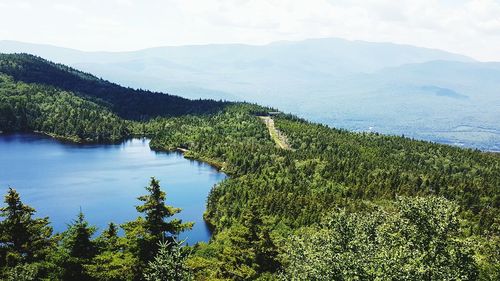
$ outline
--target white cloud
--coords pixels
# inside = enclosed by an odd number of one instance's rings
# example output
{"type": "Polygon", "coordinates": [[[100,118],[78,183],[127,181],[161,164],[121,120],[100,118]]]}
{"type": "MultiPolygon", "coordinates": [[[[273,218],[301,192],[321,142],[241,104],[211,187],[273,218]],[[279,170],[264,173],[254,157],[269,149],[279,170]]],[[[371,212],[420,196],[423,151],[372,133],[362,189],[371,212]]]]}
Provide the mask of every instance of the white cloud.
{"type": "Polygon", "coordinates": [[[372,41],[388,41],[442,49],[465,54],[483,60],[500,60],[500,0],[336,0],[126,0],[0,0],[0,39],[6,39],[53,44],[87,50],[126,50],[165,45],[212,43],[240,43],[261,44],[279,40],[297,40],[315,37],[336,37],[372,41]]]}

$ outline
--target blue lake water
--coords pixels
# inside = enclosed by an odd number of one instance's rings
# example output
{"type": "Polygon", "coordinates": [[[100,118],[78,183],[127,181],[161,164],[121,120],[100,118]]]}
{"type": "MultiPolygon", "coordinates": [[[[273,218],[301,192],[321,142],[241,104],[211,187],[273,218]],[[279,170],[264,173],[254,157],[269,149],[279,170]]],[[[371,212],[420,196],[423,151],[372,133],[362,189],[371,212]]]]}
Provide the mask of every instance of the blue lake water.
{"type": "Polygon", "coordinates": [[[213,185],[223,180],[226,176],[207,164],[186,159],[179,153],[161,153],[150,150],[148,139],[132,139],[116,145],[87,145],[64,143],[45,136],[30,134],[0,134],[0,190],[3,198],[9,186],[14,188],[19,192],[24,203],[34,207],[37,211],[36,215],[40,217],[48,216],[56,233],[65,230],[67,224],[74,219],[81,208],[89,222],[102,230],[110,222],[121,223],[134,219],[139,215],[134,208],[141,202],[135,198],[146,193],[145,187],[152,176],[160,180],[160,185],[167,194],[167,204],[182,208],[182,212],[175,216],[185,221],[195,222],[194,228],[180,235],[182,239],[186,238],[189,244],[209,240],[210,232],[203,220],[202,215],[205,210],[207,196],[213,185]]]}

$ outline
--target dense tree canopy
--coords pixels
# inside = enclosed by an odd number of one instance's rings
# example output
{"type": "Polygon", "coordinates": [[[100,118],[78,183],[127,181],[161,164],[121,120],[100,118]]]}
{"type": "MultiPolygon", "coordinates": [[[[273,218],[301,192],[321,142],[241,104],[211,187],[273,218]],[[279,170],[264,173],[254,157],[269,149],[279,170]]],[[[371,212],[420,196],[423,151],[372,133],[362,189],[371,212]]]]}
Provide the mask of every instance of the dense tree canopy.
{"type": "Polygon", "coordinates": [[[230,176],[212,189],[207,200],[206,220],[215,231],[210,243],[200,243],[188,251],[173,245],[177,234],[191,226],[170,218],[180,210],[165,204],[166,196],[153,177],[137,210],[142,216],[119,227],[113,224],[94,239],[94,229],[80,216],[63,234],[51,236],[47,220],[33,218],[34,210],[22,204],[14,190],[9,191],[2,213],[0,251],[2,277],[20,280],[43,276],[53,280],[64,280],[71,273],[74,280],[140,280],[156,278],[158,272],[171,272],[172,266],[197,280],[275,280],[279,278],[298,280],[498,280],[500,276],[500,157],[496,154],[374,133],[354,133],[308,122],[290,115],[272,114],[275,126],[291,147],[287,150],[278,147],[260,117],[276,110],[246,103],[229,104],[211,101],[191,101],[172,96],[124,88],[70,68],[27,55],[0,55],[0,131],[37,131],[75,141],[117,141],[137,134],[151,137],[150,147],[157,150],[182,150],[185,156],[207,162],[219,168],[230,176]]]}
{"type": "Polygon", "coordinates": [[[52,229],[49,225],[48,218],[34,218],[35,210],[31,207],[23,204],[18,193],[10,187],[5,197],[5,206],[0,209],[0,215],[3,219],[0,223],[0,268],[13,268],[20,264],[27,263],[34,263],[43,261],[47,255],[53,248],[52,233],[52,229]]]}
{"type": "Polygon", "coordinates": [[[76,141],[86,141],[109,142],[118,141],[128,135],[127,123],[105,108],[91,101],[85,100],[70,93],[50,86],[28,84],[21,82],[15,82],[10,77],[0,74],[0,131],[8,132],[17,131],[40,131],[58,137],[76,141]]]}
{"type": "Polygon", "coordinates": [[[183,223],[176,219],[166,221],[172,214],[163,210],[181,210],[165,204],[165,192],[161,190],[158,181],[152,178],[147,194],[138,198],[147,203],[138,207],[138,211],[148,210],[147,215],[121,225],[124,235],[119,234],[120,228],[112,222],[99,236],[95,237],[97,229],[88,223],[82,211],[63,233],[53,235],[47,218],[39,219],[32,217],[36,210],[23,204],[19,195],[14,189],[10,189],[5,197],[6,206],[1,208],[0,213],[5,219],[0,222],[0,280],[45,280],[80,281],[101,280],[112,281],[153,280],[164,272],[188,279],[192,274],[185,262],[188,253],[172,234],[177,234],[193,225],[190,223],[183,223]],[[152,223],[156,220],[163,223],[161,229],[152,223]],[[175,265],[173,272],[169,265],[175,265]]]}
{"type": "Polygon", "coordinates": [[[297,233],[287,242],[284,280],[473,280],[477,279],[477,270],[470,246],[459,240],[459,225],[456,214],[457,206],[441,198],[428,197],[430,198],[399,198],[395,204],[395,209],[388,212],[378,208],[364,213],[347,213],[343,210],[336,211],[322,221],[321,227],[306,228],[297,233]]]}
{"type": "MultiPolygon", "coordinates": [[[[204,117],[193,116],[154,120],[145,127],[153,137],[151,146],[156,149],[167,149],[184,148],[186,156],[210,162],[232,176],[213,188],[208,198],[206,218],[217,230],[214,240],[208,247],[213,252],[222,251],[211,256],[224,262],[210,274],[218,277],[233,278],[239,274],[245,276],[259,276],[258,272],[272,272],[275,268],[258,269],[256,261],[234,260],[233,274],[225,268],[232,263],[223,259],[227,256],[237,257],[239,252],[245,258],[254,256],[256,248],[247,246],[241,242],[255,239],[245,238],[245,230],[241,227],[246,213],[253,212],[267,220],[272,244],[277,244],[288,236],[291,230],[316,225],[325,214],[340,209],[355,212],[366,210],[368,201],[385,208],[394,208],[393,203],[397,196],[441,196],[458,204],[457,214],[463,226],[457,235],[465,237],[485,237],[483,247],[489,247],[497,244],[500,222],[499,215],[500,159],[498,155],[483,153],[479,151],[413,140],[401,137],[362,133],[353,133],[307,122],[288,115],[274,116],[276,126],[286,135],[293,150],[278,149],[270,137],[264,125],[255,115],[262,114],[263,108],[252,105],[239,105],[226,108],[222,113],[204,117]],[[241,266],[251,264],[247,269],[241,266]]],[[[206,262],[212,269],[219,266],[203,254],[206,262]]],[[[474,257],[480,259],[481,254],[474,257]]]]}
{"type": "Polygon", "coordinates": [[[160,93],[122,87],[91,75],[63,65],[53,63],[32,55],[24,54],[0,54],[0,72],[12,77],[17,81],[49,85],[65,91],[71,92],[100,104],[123,118],[139,120],[159,116],[176,116],[186,114],[210,113],[222,108],[226,103],[209,100],[190,100],[176,96],[160,93]]]}

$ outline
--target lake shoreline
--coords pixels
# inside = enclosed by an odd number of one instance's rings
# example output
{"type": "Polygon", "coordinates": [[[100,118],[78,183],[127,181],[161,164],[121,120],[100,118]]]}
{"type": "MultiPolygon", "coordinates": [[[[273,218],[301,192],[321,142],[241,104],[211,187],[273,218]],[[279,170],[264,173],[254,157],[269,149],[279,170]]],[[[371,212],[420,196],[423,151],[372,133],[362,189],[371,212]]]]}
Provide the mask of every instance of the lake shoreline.
{"type": "Polygon", "coordinates": [[[0,167],[0,186],[12,186],[19,190],[28,203],[37,209],[40,216],[46,216],[50,218],[56,232],[64,231],[65,225],[71,221],[75,206],[82,206],[86,214],[89,213],[89,221],[102,229],[106,226],[101,221],[108,223],[110,219],[116,223],[123,223],[137,216],[135,208],[137,198],[143,191],[142,187],[151,176],[159,177],[168,195],[167,204],[184,209],[179,216],[182,220],[195,222],[195,228],[181,235],[189,238],[188,243],[193,245],[199,242],[209,242],[212,236],[213,225],[205,219],[207,197],[211,189],[229,176],[222,171],[219,166],[188,156],[188,151],[155,149],[150,146],[150,139],[143,136],[126,138],[119,144],[87,143],[76,142],[41,132],[3,132],[0,136],[0,150],[5,157],[3,162],[4,168],[0,167]],[[105,211],[96,214],[91,207],[98,205],[100,201],[115,201],[131,190],[138,193],[121,202],[113,203],[117,206],[104,204],[105,211]],[[106,195],[84,199],[87,193],[92,193],[93,185],[98,182],[99,187],[97,191],[106,195]],[[116,176],[108,173],[117,169],[122,169],[119,173],[123,174],[119,182],[108,182],[116,176]],[[72,206],[64,197],[83,194],[72,206]],[[47,195],[47,187],[58,191],[60,185],[65,189],[60,192],[55,192],[56,196],[47,195]],[[116,215],[126,208],[131,216],[116,215]],[[143,161],[141,160],[145,152],[149,157],[143,161]],[[118,161],[114,160],[117,153],[121,155],[118,161]],[[49,203],[62,200],[65,204],[49,203]],[[102,188],[109,188],[114,191],[110,193],[102,188]],[[76,154],[69,159],[66,154],[76,154]],[[182,185],[189,184],[187,189],[182,185]],[[197,234],[201,231],[207,234],[197,234]],[[55,180],[54,184],[47,184],[55,180]]]}

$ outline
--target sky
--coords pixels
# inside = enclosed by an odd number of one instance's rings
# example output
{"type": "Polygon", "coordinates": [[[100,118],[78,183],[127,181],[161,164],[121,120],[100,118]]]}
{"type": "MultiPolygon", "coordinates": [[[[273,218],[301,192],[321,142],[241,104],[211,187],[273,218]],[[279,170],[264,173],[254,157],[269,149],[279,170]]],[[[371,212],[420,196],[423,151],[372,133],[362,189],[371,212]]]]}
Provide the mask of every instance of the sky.
{"type": "Polygon", "coordinates": [[[311,38],[338,37],[353,40],[400,43],[445,50],[466,55],[482,61],[500,61],[500,0],[209,0],[0,0],[0,40],[12,40],[35,43],[41,43],[89,51],[127,51],[159,46],[222,43],[264,44],[282,40],[301,40],[311,38]]]}

